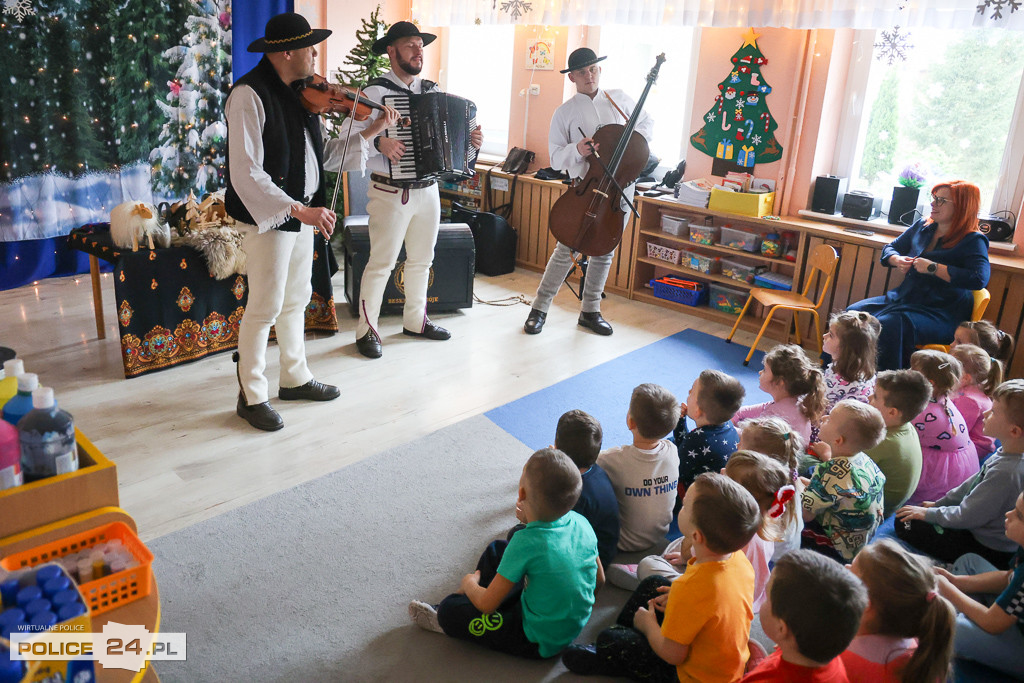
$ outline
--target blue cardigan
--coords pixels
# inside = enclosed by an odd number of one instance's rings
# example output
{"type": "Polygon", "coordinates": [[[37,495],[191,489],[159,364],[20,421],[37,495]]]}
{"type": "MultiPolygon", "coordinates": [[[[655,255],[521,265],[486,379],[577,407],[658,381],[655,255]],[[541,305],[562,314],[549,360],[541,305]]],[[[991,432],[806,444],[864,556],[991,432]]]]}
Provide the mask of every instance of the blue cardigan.
{"type": "Polygon", "coordinates": [[[886,294],[887,303],[905,306],[911,309],[926,308],[934,315],[947,318],[953,327],[970,317],[973,307],[973,292],[988,285],[990,274],[987,237],[979,232],[969,233],[951,248],[944,248],[940,245],[931,251],[925,251],[937,227],[936,223],[926,224],[922,218],[901,235],[883,248],[880,262],[888,267],[888,258],[897,255],[924,258],[946,266],[950,276],[950,283],[932,274],[909,270],[900,286],[886,294]]]}

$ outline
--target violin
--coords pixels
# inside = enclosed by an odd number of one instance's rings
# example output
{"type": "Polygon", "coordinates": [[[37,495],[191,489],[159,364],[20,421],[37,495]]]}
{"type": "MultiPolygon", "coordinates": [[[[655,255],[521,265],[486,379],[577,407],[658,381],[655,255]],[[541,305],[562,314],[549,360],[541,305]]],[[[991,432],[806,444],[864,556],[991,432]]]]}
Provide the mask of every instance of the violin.
{"type": "MultiPolygon", "coordinates": [[[[355,121],[363,121],[370,117],[374,111],[383,111],[383,106],[366,98],[360,92],[357,104],[356,99],[356,89],[336,83],[330,83],[319,73],[292,83],[305,109],[313,114],[349,114],[355,121]]],[[[411,120],[406,117],[398,121],[398,127],[410,126],[411,120]]]]}

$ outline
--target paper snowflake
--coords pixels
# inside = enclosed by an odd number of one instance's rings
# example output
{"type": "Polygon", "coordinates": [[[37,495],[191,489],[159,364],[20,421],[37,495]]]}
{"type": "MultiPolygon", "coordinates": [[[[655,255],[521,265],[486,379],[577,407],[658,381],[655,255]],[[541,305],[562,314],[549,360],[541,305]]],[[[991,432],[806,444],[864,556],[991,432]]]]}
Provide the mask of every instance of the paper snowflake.
{"type": "Polygon", "coordinates": [[[993,19],[999,19],[1003,18],[1002,10],[1009,8],[1011,14],[1021,8],[1022,2],[1015,0],[985,0],[977,6],[977,13],[984,14],[990,8],[994,11],[990,18],[993,19]]]}
{"type": "Polygon", "coordinates": [[[24,20],[27,15],[36,15],[36,10],[31,5],[30,0],[4,0],[3,14],[13,15],[19,22],[24,20]]]}
{"type": "Polygon", "coordinates": [[[914,47],[909,42],[910,32],[900,32],[900,28],[897,24],[891,31],[881,31],[882,40],[872,45],[877,51],[876,58],[880,61],[886,60],[889,66],[893,65],[897,61],[906,61],[908,51],[914,47]]]}
{"type": "Polygon", "coordinates": [[[519,18],[522,15],[530,11],[532,7],[532,3],[521,0],[510,0],[507,2],[502,2],[501,7],[501,11],[508,13],[514,20],[519,18]]]}

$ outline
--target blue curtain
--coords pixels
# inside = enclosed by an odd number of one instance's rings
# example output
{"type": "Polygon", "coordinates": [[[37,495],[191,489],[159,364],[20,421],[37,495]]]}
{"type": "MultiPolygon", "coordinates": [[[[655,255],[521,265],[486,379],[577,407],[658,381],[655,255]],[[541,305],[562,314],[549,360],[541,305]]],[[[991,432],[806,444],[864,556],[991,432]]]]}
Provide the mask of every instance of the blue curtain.
{"type": "Polygon", "coordinates": [[[233,78],[237,79],[252,69],[259,61],[263,54],[247,52],[247,47],[255,40],[263,36],[266,23],[271,17],[281,13],[294,11],[294,0],[254,0],[247,2],[233,2],[232,13],[232,64],[233,78]]]}

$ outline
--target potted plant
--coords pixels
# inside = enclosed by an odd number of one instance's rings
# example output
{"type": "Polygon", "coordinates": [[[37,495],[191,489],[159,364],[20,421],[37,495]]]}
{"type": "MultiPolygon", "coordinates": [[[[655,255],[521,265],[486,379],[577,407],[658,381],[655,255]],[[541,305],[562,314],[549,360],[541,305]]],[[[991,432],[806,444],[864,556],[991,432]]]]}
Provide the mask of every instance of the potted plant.
{"type": "Polygon", "coordinates": [[[888,223],[895,224],[910,225],[914,222],[919,204],[920,189],[924,186],[926,179],[924,169],[917,163],[907,166],[901,171],[898,177],[898,185],[894,187],[888,217],[888,223]]]}

